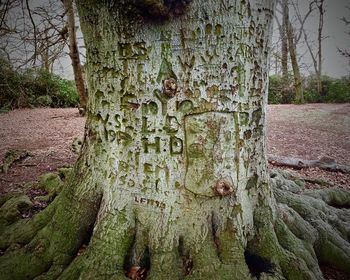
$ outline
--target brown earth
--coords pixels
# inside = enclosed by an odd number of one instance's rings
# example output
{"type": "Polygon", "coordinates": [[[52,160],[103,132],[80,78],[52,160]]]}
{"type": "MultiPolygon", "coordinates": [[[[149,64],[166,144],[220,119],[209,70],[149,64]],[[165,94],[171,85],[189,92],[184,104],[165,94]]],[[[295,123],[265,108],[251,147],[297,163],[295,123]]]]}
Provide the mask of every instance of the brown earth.
{"type": "MultiPolygon", "coordinates": [[[[23,183],[35,180],[42,174],[56,169],[61,166],[74,164],[76,157],[70,148],[74,137],[82,137],[85,119],[79,116],[77,109],[55,109],[45,108],[43,109],[24,109],[12,111],[4,114],[0,114],[0,159],[4,158],[6,152],[10,149],[21,149],[29,151],[33,156],[12,165],[7,174],[0,173],[0,193],[8,192],[20,188],[23,183]]],[[[267,139],[268,153],[277,155],[309,159],[317,159],[325,156],[333,158],[339,163],[350,165],[350,104],[309,104],[305,105],[272,105],[268,106],[267,131],[267,139]]],[[[350,175],[332,172],[322,171],[316,168],[297,171],[303,175],[322,179],[343,187],[350,187],[350,175]]]]}
{"type": "MultiPolygon", "coordinates": [[[[339,164],[350,165],[350,104],[307,104],[305,105],[269,105],[267,116],[267,149],[269,154],[312,160],[313,159],[319,159],[323,157],[332,158],[339,164]]],[[[296,171],[303,176],[313,179],[320,179],[328,182],[332,185],[339,186],[345,188],[350,188],[350,174],[345,174],[338,172],[329,172],[315,168],[308,168],[296,171]]],[[[308,184],[309,188],[314,186],[308,184]]]]}
{"type": "Polygon", "coordinates": [[[0,159],[4,158],[6,152],[10,149],[17,149],[29,151],[33,155],[20,162],[16,163],[9,169],[8,174],[0,173],[0,193],[8,192],[20,188],[23,183],[35,180],[42,174],[55,170],[60,167],[73,164],[76,158],[70,147],[74,138],[83,136],[85,118],[79,116],[78,109],[73,108],[65,109],[59,109],[43,108],[41,109],[23,109],[11,111],[8,113],[0,114],[0,159]]]}

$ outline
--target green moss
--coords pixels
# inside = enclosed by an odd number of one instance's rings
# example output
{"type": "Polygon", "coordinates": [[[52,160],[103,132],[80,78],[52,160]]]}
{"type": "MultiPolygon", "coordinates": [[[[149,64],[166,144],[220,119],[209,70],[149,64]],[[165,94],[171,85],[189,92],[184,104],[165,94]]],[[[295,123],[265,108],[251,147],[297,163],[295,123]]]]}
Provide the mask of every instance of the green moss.
{"type": "Polygon", "coordinates": [[[246,189],[249,190],[256,187],[257,185],[258,178],[257,174],[255,174],[251,177],[250,177],[247,183],[246,189]]]}
{"type": "Polygon", "coordinates": [[[0,198],[0,207],[7,201],[13,197],[21,195],[21,193],[19,192],[16,192],[12,193],[6,193],[1,195],[0,198]]]}
{"type": "Polygon", "coordinates": [[[240,121],[240,125],[243,126],[247,126],[248,124],[249,118],[249,114],[245,112],[240,112],[239,115],[240,121]]]}
{"type": "Polygon", "coordinates": [[[33,204],[29,198],[29,197],[23,194],[19,194],[14,196],[5,202],[0,209],[0,222],[1,220],[5,220],[10,224],[18,220],[22,217],[22,213],[28,210],[33,207],[33,204]]]}
{"type": "Polygon", "coordinates": [[[328,240],[328,238],[323,238],[317,248],[316,247],[317,254],[321,263],[333,266],[344,272],[349,276],[350,274],[350,269],[349,265],[350,263],[349,250],[346,249],[346,247],[340,247],[335,245],[332,241],[328,240]]]}
{"type": "Polygon", "coordinates": [[[39,180],[38,187],[48,192],[50,196],[57,195],[55,194],[59,193],[63,185],[63,183],[58,173],[47,173],[41,176],[40,176],[39,180]]]}

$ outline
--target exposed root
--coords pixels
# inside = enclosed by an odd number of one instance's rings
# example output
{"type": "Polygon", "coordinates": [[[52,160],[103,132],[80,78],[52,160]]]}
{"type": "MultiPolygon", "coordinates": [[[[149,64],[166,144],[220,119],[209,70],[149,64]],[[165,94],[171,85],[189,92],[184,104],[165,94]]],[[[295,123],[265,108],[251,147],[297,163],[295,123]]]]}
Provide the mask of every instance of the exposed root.
{"type": "Polygon", "coordinates": [[[99,212],[93,236],[84,252],[80,256],[76,257],[68,267],[62,274],[59,279],[128,279],[125,274],[124,265],[126,253],[133,244],[135,233],[134,231],[135,225],[129,223],[129,222],[125,217],[124,211],[120,211],[115,215],[107,211],[103,205],[101,206],[99,212]]]}
{"type": "Polygon", "coordinates": [[[328,189],[324,189],[309,191],[305,191],[304,194],[315,198],[323,200],[326,204],[335,208],[350,208],[350,192],[342,189],[332,188],[326,188],[328,189]]]}
{"type": "Polygon", "coordinates": [[[257,228],[256,236],[248,243],[248,251],[252,254],[257,255],[266,260],[269,260],[274,266],[274,270],[272,275],[273,279],[317,279],[309,270],[307,265],[303,259],[299,258],[299,256],[289,251],[279,243],[278,232],[271,223],[266,223],[265,219],[266,215],[263,210],[255,213],[255,221],[257,228]]]}
{"type": "Polygon", "coordinates": [[[40,230],[49,222],[53,215],[56,207],[56,203],[52,203],[43,211],[34,216],[32,219],[22,219],[17,222],[10,225],[4,226],[1,231],[0,248],[1,250],[5,250],[14,244],[23,244],[23,245],[27,244],[32,240],[39,230],[40,230]]]}
{"type": "Polygon", "coordinates": [[[4,255],[0,259],[0,270],[5,279],[138,279],[169,279],[169,275],[174,279],[250,279],[256,277],[260,279],[324,279],[319,264],[328,264],[350,275],[350,225],[349,192],[337,189],[304,190],[304,181],[285,171],[273,171],[271,181],[277,203],[276,213],[274,215],[270,206],[259,205],[255,213],[254,220],[256,229],[255,236],[251,237],[247,246],[240,243],[234,223],[229,219],[221,224],[214,211],[208,215],[203,231],[207,233],[201,244],[197,245],[198,239],[191,232],[175,241],[174,237],[162,236],[165,240],[174,240],[173,245],[167,246],[160,241],[152,241],[150,225],[144,222],[144,213],[135,211],[127,202],[124,209],[110,209],[106,198],[100,206],[97,198],[76,196],[73,189],[66,187],[48,207],[30,220],[22,220],[7,227],[2,233],[0,248],[6,250],[4,255]],[[275,220],[266,220],[270,216],[275,216],[275,220]]]}
{"type": "Polygon", "coordinates": [[[2,197],[0,203],[0,233],[2,237],[0,241],[0,249],[5,250],[12,244],[26,244],[33,239],[37,232],[43,228],[47,224],[54,214],[55,212],[57,202],[53,203],[46,210],[41,212],[32,219],[23,219],[39,205],[45,204],[45,207],[49,201],[50,203],[60,191],[71,169],[62,169],[57,173],[48,173],[41,176],[38,183],[31,183],[24,187],[24,191],[28,194],[22,193],[9,194],[2,197]],[[36,196],[32,199],[28,196],[37,189],[40,193],[45,193],[48,195],[40,196],[36,196]]]}
{"type": "Polygon", "coordinates": [[[16,162],[21,161],[32,155],[27,151],[23,150],[16,150],[10,149],[12,150],[7,151],[2,165],[0,165],[0,172],[7,173],[12,164],[16,162]]]}
{"type": "MultiPolygon", "coordinates": [[[[276,179],[272,179],[272,183],[274,187],[275,197],[278,203],[278,217],[275,228],[279,243],[284,249],[301,258],[306,265],[308,270],[312,273],[312,278],[318,279],[322,279],[322,273],[319,268],[319,263],[331,265],[345,272],[350,276],[350,210],[347,209],[350,202],[350,192],[340,189],[335,188],[329,189],[304,190],[301,188],[297,193],[295,189],[295,182],[291,181],[292,176],[288,179],[288,172],[280,171],[284,180],[276,179]]],[[[279,176],[273,176],[275,178],[279,176]]]]}
{"type": "Polygon", "coordinates": [[[72,189],[67,185],[63,192],[43,211],[38,214],[32,219],[26,220],[22,220],[6,228],[2,235],[0,249],[6,249],[5,253],[0,259],[0,271],[2,275],[2,279],[33,279],[37,277],[40,279],[55,279],[71,261],[74,257],[87,236],[96,218],[96,214],[99,207],[99,199],[97,195],[92,199],[88,197],[76,197],[72,189]]]}
{"type": "Polygon", "coordinates": [[[49,202],[53,200],[55,196],[59,194],[64,184],[59,174],[57,173],[47,173],[39,177],[39,181],[36,187],[48,193],[47,194],[46,196],[37,197],[37,200],[45,201],[49,202]]]}
{"type": "Polygon", "coordinates": [[[0,227],[10,224],[18,220],[22,217],[22,213],[33,207],[33,204],[29,198],[29,197],[23,194],[17,194],[8,199],[8,200],[1,205],[0,212],[0,227]]]}

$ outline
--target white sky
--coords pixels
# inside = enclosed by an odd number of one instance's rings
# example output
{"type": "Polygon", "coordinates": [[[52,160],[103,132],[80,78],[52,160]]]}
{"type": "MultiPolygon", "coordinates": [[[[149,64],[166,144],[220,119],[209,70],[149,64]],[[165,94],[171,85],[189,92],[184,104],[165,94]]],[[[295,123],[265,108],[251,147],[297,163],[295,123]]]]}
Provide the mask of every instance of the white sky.
{"type": "MultiPolygon", "coordinates": [[[[346,34],[346,32],[350,32],[350,25],[346,26],[340,18],[344,17],[350,20],[350,9],[345,8],[350,5],[350,0],[325,0],[325,8],[323,33],[324,39],[322,45],[322,55],[323,59],[322,68],[322,74],[334,77],[339,77],[349,75],[350,69],[349,60],[340,55],[337,48],[346,49],[350,49],[350,35],[346,34]]],[[[297,50],[299,56],[302,55],[299,63],[302,68],[302,73],[307,75],[314,72],[311,58],[305,44],[303,44],[303,35],[297,50]],[[301,65],[307,64],[311,66],[307,68],[301,65]]],[[[315,42],[314,46],[317,47],[316,42],[318,30],[318,22],[319,18],[316,10],[308,19],[305,25],[310,41],[314,40],[315,42]]],[[[308,11],[308,2],[304,0],[299,0],[298,2],[302,16],[308,11]]],[[[274,42],[278,41],[279,33],[278,35],[277,25],[275,25],[273,39],[274,42]]],[[[290,7],[291,20],[293,20],[294,9],[290,7]]],[[[293,25],[297,31],[298,29],[298,25],[294,23],[293,25]]],[[[274,73],[273,65],[270,73],[274,73]]]]}
{"type": "MultiPolygon", "coordinates": [[[[350,32],[350,25],[346,26],[341,20],[342,16],[350,19],[350,9],[346,9],[345,7],[350,5],[350,0],[325,0],[326,10],[324,21],[324,36],[326,37],[323,42],[323,74],[324,74],[334,77],[340,77],[350,74],[350,68],[349,61],[340,55],[337,48],[350,49],[350,35],[346,34],[346,32],[350,32]]],[[[55,68],[57,73],[67,78],[72,79],[72,69],[70,61],[67,55],[67,58],[60,61],[55,68]]],[[[317,13],[314,13],[314,16],[307,21],[306,27],[309,32],[309,36],[316,38],[317,34],[318,20],[317,13]]],[[[302,62],[311,65],[311,61],[306,50],[301,45],[298,50],[300,54],[304,53],[302,60],[302,62]]],[[[307,1],[303,0],[299,0],[300,10],[306,12],[307,1]]],[[[33,0],[29,2],[34,6],[39,5],[43,2],[48,0],[33,0]]],[[[312,66],[308,69],[302,69],[302,72],[307,75],[313,70],[312,66]]],[[[292,13],[293,8],[290,8],[290,12],[292,13]]],[[[80,44],[82,45],[82,40],[80,40],[80,44]]]]}
{"type": "Polygon", "coordinates": [[[338,77],[339,76],[349,75],[350,71],[350,67],[349,62],[342,56],[341,56],[337,50],[337,47],[341,48],[350,49],[350,35],[345,33],[350,31],[350,25],[346,26],[339,18],[345,17],[350,20],[350,0],[327,0],[326,3],[326,12],[325,17],[324,32],[325,36],[329,36],[324,41],[324,60],[323,64],[324,68],[324,73],[330,76],[338,77]],[[349,9],[344,8],[348,5],[349,9]]]}

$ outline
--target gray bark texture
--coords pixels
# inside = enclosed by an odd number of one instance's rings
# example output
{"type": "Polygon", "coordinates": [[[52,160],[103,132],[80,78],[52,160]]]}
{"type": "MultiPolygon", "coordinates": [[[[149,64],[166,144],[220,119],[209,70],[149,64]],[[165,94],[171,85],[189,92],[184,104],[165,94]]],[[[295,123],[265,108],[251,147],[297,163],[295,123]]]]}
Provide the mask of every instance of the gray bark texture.
{"type": "MultiPolygon", "coordinates": [[[[268,61],[274,1],[213,1],[77,1],[87,52],[87,73],[90,92],[85,136],[78,162],[61,184],[60,178],[49,176],[42,179],[42,186],[51,185],[53,201],[45,210],[28,220],[17,220],[5,215],[2,221],[0,249],[6,251],[0,259],[0,272],[8,279],[257,279],[322,279],[317,257],[326,262],[329,249],[334,256],[341,251],[342,257],[341,269],[348,270],[346,265],[349,260],[349,228],[346,219],[350,215],[348,211],[333,210],[322,198],[345,206],[349,193],[312,193],[307,196],[296,193],[303,190],[301,181],[298,186],[288,174],[274,173],[269,178],[265,153],[265,107],[267,96],[268,61]],[[328,224],[332,221],[337,223],[338,236],[333,237],[334,230],[328,224]],[[329,238],[327,244],[322,243],[323,237],[329,238]],[[323,234],[314,235],[319,228],[323,234]],[[322,214],[318,220],[313,219],[322,214]]],[[[18,210],[18,204],[10,198],[4,202],[6,213],[11,209],[18,210]]]]}

